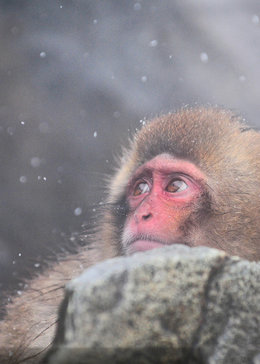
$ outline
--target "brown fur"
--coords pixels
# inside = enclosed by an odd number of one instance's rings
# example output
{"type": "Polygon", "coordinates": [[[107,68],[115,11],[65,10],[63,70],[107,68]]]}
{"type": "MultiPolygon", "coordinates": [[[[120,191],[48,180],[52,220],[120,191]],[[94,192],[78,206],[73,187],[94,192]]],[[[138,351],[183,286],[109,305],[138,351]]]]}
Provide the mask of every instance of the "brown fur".
{"type": "Polygon", "coordinates": [[[100,218],[101,228],[93,239],[95,248],[91,250],[84,249],[76,255],[67,257],[52,266],[43,274],[28,282],[28,288],[7,307],[7,316],[0,326],[0,340],[2,349],[6,349],[6,363],[15,363],[40,351],[50,345],[55,327],[58,306],[63,296],[63,287],[68,280],[79,274],[82,270],[98,261],[121,254],[120,239],[126,214],[125,193],[130,176],[140,166],[157,155],[165,152],[192,162],[207,176],[205,196],[207,208],[207,218],[197,217],[201,224],[192,228],[191,239],[196,239],[199,243],[224,250],[229,254],[237,255],[250,260],[260,260],[260,226],[259,222],[260,208],[260,134],[246,126],[242,120],[230,112],[216,108],[196,108],[194,109],[183,109],[175,114],[169,114],[158,118],[149,123],[136,135],[129,148],[122,157],[118,170],[110,181],[107,200],[100,218]],[[13,354],[9,358],[9,350],[13,354]]]}
{"type": "Polygon", "coordinates": [[[80,274],[86,268],[104,259],[116,255],[108,248],[100,245],[93,249],[85,249],[77,254],[62,258],[56,263],[51,266],[43,273],[28,283],[28,288],[18,296],[14,297],[12,303],[7,306],[7,314],[4,320],[0,322],[0,341],[1,345],[0,364],[16,364],[24,362],[27,363],[38,363],[52,342],[56,327],[58,307],[63,298],[64,285],[70,280],[80,274]]]}
{"type": "Polygon", "coordinates": [[[191,239],[199,239],[199,245],[205,245],[221,249],[232,255],[237,255],[249,260],[260,260],[260,226],[259,222],[260,212],[260,133],[247,126],[242,119],[229,111],[216,108],[197,108],[193,109],[183,109],[177,113],[159,117],[146,125],[136,136],[129,150],[124,154],[117,173],[112,179],[109,194],[109,201],[112,207],[105,213],[103,228],[104,232],[111,230],[111,221],[113,221],[111,245],[116,242],[119,252],[121,229],[115,209],[120,207],[120,201],[124,201],[124,196],[127,184],[134,171],[145,162],[150,160],[159,154],[168,153],[176,157],[191,161],[207,176],[205,193],[210,197],[210,205],[207,209],[207,217],[192,229],[191,239]]]}

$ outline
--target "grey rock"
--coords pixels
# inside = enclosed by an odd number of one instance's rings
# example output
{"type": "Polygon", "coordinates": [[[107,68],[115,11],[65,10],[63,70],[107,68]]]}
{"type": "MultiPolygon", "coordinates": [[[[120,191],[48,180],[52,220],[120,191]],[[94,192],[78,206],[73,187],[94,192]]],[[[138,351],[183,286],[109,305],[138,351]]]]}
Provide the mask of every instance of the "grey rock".
{"type": "Polygon", "coordinates": [[[260,263],[244,261],[236,257],[229,257],[220,251],[204,247],[194,248],[177,245],[130,256],[112,259],[92,267],[67,285],[66,296],[60,311],[60,322],[54,344],[44,361],[49,364],[84,363],[208,363],[212,364],[231,363],[259,363],[260,352],[260,263]]]}

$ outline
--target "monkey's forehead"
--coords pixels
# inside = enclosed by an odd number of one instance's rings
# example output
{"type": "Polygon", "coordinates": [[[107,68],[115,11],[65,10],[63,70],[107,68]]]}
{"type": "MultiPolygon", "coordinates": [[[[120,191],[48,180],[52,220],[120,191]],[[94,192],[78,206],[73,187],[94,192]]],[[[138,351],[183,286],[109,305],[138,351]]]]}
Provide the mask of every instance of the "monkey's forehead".
{"type": "MultiPolygon", "coordinates": [[[[192,176],[193,179],[198,180],[206,180],[206,176],[192,163],[188,161],[181,159],[176,158],[168,153],[158,154],[157,156],[138,167],[131,176],[133,179],[139,176],[144,173],[150,173],[154,171],[163,175],[168,175],[174,172],[180,172],[192,176]]],[[[130,181],[131,184],[131,177],[130,181]]]]}

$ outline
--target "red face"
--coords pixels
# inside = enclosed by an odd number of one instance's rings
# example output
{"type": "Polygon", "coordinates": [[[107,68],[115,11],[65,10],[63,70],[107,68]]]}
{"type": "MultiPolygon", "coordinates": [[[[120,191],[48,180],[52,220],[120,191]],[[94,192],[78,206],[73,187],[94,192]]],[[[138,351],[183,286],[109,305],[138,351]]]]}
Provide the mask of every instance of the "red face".
{"type": "Polygon", "coordinates": [[[126,254],[131,254],[138,251],[143,251],[177,243],[184,243],[184,234],[183,227],[192,212],[195,208],[197,202],[203,191],[203,186],[204,176],[200,170],[190,162],[184,160],[176,159],[167,154],[163,154],[156,157],[138,168],[133,177],[129,183],[127,194],[127,200],[129,207],[129,213],[125,223],[122,240],[123,248],[126,254]]]}

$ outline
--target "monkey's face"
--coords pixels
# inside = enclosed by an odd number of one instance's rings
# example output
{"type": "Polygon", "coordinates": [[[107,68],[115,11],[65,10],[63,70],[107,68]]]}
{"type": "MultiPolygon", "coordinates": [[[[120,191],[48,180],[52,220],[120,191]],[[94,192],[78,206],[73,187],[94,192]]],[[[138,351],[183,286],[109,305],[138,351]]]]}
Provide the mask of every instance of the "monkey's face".
{"type": "Polygon", "coordinates": [[[129,182],[127,190],[127,202],[129,210],[123,230],[122,243],[125,254],[131,254],[138,251],[143,251],[177,243],[183,243],[189,245],[188,240],[186,227],[194,211],[196,211],[200,202],[204,192],[205,178],[202,172],[193,164],[185,160],[176,159],[167,154],[161,154],[154,158],[137,169],[129,182]]]}

